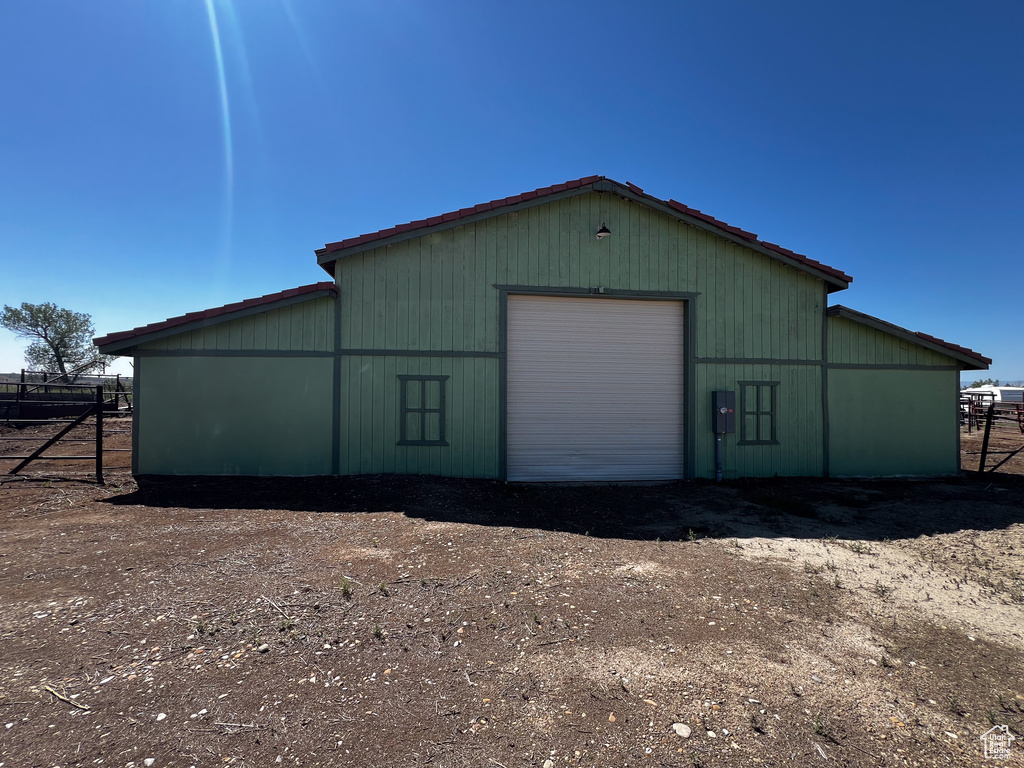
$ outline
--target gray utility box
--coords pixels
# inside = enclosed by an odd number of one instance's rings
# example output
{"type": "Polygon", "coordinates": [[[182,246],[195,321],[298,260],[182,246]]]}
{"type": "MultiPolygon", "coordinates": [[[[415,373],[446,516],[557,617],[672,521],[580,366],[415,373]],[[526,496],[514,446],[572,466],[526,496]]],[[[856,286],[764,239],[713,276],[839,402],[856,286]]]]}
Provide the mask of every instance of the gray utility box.
{"type": "Polygon", "coordinates": [[[712,419],[713,431],[717,434],[735,433],[735,391],[712,391],[712,419]]]}

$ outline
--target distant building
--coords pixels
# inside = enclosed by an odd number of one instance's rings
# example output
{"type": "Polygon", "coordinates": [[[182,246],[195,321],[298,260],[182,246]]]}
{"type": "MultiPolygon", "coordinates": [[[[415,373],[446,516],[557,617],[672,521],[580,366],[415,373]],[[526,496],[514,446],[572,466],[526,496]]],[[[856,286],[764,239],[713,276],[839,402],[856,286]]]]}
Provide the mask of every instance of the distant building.
{"type": "Polygon", "coordinates": [[[966,388],[962,390],[962,394],[982,395],[986,396],[986,399],[990,398],[995,402],[1021,403],[1024,402],[1024,387],[1008,386],[982,385],[984,386],[966,388]]]}

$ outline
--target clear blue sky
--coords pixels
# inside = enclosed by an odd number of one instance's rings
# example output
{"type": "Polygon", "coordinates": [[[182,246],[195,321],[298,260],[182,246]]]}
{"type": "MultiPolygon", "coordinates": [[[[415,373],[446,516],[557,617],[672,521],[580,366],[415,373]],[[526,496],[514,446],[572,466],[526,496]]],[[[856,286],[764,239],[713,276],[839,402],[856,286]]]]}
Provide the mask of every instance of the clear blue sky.
{"type": "MultiPolygon", "coordinates": [[[[978,350],[995,359],[990,376],[1024,379],[1024,263],[1020,228],[1024,217],[1024,2],[819,2],[395,2],[178,0],[174,2],[35,0],[0,5],[0,304],[50,301],[92,315],[101,334],[326,278],[312,252],[323,243],[593,173],[636,183],[658,197],[671,197],[854,275],[854,285],[832,301],[978,350]],[[212,29],[210,8],[218,31],[221,69],[212,29]]],[[[21,368],[23,344],[0,329],[0,372],[21,368]]]]}

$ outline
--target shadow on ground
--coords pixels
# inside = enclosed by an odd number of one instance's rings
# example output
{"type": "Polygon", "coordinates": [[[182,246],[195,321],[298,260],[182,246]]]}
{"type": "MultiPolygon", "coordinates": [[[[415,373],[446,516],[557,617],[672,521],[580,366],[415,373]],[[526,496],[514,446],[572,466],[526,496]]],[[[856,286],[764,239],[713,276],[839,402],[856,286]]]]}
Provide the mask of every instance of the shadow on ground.
{"type": "Polygon", "coordinates": [[[264,478],[152,477],[139,479],[139,490],[106,499],[112,505],[143,505],[156,508],[281,510],[323,513],[370,513],[393,511],[424,520],[569,532],[605,538],[674,540],[699,537],[744,538],[755,536],[884,540],[952,532],[965,529],[996,530],[1024,521],[1024,478],[1015,476],[968,477],[926,481],[786,479],[733,481],[717,485],[701,481],[658,485],[569,486],[508,484],[494,481],[394,475],[377,475],[339,478],[264,478]]]}

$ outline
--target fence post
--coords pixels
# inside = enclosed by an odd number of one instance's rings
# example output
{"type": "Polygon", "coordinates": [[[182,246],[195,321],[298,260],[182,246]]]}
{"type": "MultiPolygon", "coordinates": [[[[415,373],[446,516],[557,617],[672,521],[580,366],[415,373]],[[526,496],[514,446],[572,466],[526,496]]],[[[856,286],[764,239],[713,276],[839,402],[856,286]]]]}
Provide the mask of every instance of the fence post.
{"type": "MultiPolygon", "coordinates": [[[[21,383],[17,385],[15,390],[14,411],[14,418],[18,418],[20,415],[20,404],[22,395],[22,391],[24,387],[24,369],[22,369],[21,376],[21,383]]],[[[12,418],[11,407],[9,406],[7,410],[7,423],[10,424],[10,419],[12,418]]]]}
{"type": "Polygon", "coordinates": [[[103,387],[100,383],[96,388],[96,446],[95,450],[96,456],[96,470],[97,484],[104,485],[103,472],[103,411],[104,407],[103,396],[103,387]]]}
{"type": "Polygon", "coordinates": [[[990,435],[995,407],[993,403],[988,406],[986,417],[986,421],[978,472],[983,473],[985,469],[990,435]]]}

